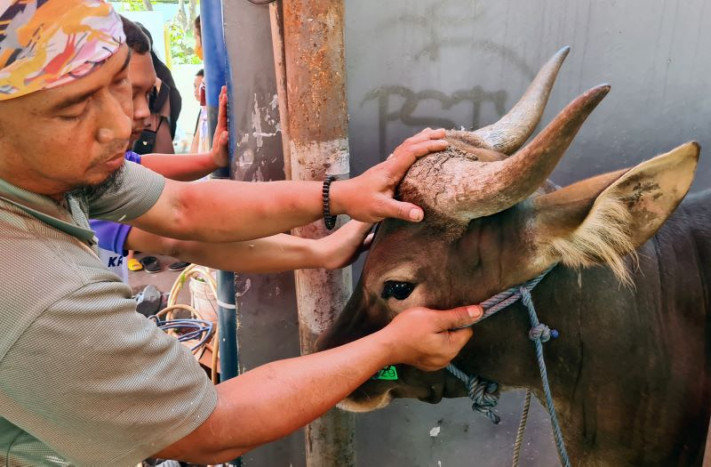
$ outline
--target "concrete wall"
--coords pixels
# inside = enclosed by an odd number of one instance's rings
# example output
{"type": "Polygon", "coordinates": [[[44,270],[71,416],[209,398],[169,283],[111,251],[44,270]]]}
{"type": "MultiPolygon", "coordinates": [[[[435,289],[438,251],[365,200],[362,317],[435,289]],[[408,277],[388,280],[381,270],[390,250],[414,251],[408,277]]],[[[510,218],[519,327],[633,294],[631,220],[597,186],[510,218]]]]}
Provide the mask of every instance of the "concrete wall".
{"type": "MultiPolygon", "coordinates": [[[[346,50],[352,175],[359,173],[381,160],[404,138],[425,127],[472,128],[497,120],[518,98],[543,62],[564,44],[572,46],[542,121],[546,123],[569,101],[588,88],[607,81],[613,90],[592,115],[554,173],[553,180],[562,185],[593,175],[629,166],[690,140],[701,142],[702,158],[693,190],[711,187],[711,158],[704,148],[711,148],[711,137],[707,129],[711,116],[711,51],[711,27],[711,6],[702,0],[671,1],[651,0],[525,0],[346,0],[346,50]]],[[[468,399],[450,400],[435,406],[400,400],[384,410],[358,416],[356,436],[359,466],[496,466],[509,464],[518,418],[520,394],[505,394],[501,402],[503,421],[498,427],[471,411],[468,399]]],[[[245,2],[224,2],[227,40],[237,98],[233,103],[233,116],[245,122],[266,100],[256,103],[251,96],[270,96],[263,83],[273,83],[273,69],[263,55],[270,53],[266,7],[255,7],[245,2]]],[[[283,276],[243,295],[240,346],[245,367],[297,351],[296,312],[277,284],[290,284],[283,276]],[[277,307],[272,300],[277,295],[281,301],[277,307]]],[[[554,465],[556,457],[545,412],[538,406],[534,411],[521,465],[535,466],[554,465]]],[[[257,449],[245,459],[248,466],[303,466],[300,433],[274,445],[257,449]]],[[[257,140],[249,136],[238,152],[241,165],[248,160],[257,140]]],[[[244,123],[245,131],[255,133],[254,125],[244,123]]],[[[269,150],[281,151],[275,142],[269,150]]]]}
{"type": "MultiPolygon", "coordinates": [[[[567,102],[588,88],[607,81],[613,90],[589,118],[552,178],[561,185],[638,162],[692,139],[711,149],[708,125],[711,108],[711,52],[706,45],[711,39],[711,29],[703,27],[711,18],[711,4],[703,1],[590,0],[474,1],[398,0],[394,1],[360,0],[346,2],[348,92],[351,128],[352,171],[357,173],[388,154],[403,137],[427,126],[478,127],[493,121],[516,101],[538,69],[561,45],[573,46],[553,91],[543,122],[548,122],[567,102]]],[[[694,190],[710,186],[711,160],[703,155],[694,190]]]]}

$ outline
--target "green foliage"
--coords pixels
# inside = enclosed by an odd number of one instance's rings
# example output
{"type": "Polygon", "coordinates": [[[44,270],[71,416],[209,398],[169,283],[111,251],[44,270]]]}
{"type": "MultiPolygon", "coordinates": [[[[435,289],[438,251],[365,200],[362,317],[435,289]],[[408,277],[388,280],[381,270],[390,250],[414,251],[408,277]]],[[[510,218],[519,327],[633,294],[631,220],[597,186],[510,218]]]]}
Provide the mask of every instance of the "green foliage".
{"type": "MultiPolygon", "coordinates": [[[[152,0],[147,3],[153,4],[162,3],[170,3],[182,5],[182,11],[179,9],[176,14],[166,25],[168,33],[167,37],[171,58],[170,62],[173,64],[198,64],[202,62],[195,53],[195,43],[192,28],[192,18],[188,17],[195,14],[195,9],[199,10],[199,0],[195,0],[180,2],[177,0],[152,0]],[[193,13],[186,12],[186,6],[188,11],[193,13]]],[[[146,2],[143,0],[121,0],[119,11],[147,11],[146,2]]]]}
{"type": "Polygon", "coordinates": [[[187,32],[178,20],[175,18],[168,23],[168,27],[170,46],[171,61],[175,64],[198,64],[202,63],[195,53],[194,47],[195,43],[192,30],[189,28],[187,32]]]}
{"type": "Polygon", "coordinates": [[[121,7],[120,11],[146,11],[146,8],[142,0],[123,0],[121,3],[121,7]]]}

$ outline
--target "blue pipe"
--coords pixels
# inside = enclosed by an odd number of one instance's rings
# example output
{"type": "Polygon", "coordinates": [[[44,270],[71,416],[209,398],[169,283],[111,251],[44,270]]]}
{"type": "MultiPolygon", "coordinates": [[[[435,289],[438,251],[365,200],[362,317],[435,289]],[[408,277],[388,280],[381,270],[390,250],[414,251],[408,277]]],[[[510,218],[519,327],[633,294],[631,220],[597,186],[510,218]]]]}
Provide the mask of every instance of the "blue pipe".
{"type": "MultiPolygon", "coordinates": [[[[206,88],[206,99],[208,114],[208,121],[211,141],[216,126],[219,104],[219,94],[223,85],[228,84],[229,68],[223,30],[222,5],[221,0],[202,0],[200,5],[201,15],[201,25],[206,88]]],[[[235,298],[234,273],[225,271],[218,271],[217,279],[218,287],[218,318],[220,333],[220,346],[219,350],[220,364],[220,380],[224,381],[238,375],[237,320],[235,298]]],[[[235,130],[233,122],[228,122],[230,137],[230,154],[234,155],[235,141],[235,130]]],[[[213,176],[217,178],[230,178],[231,162],[228,167],[214,172],[213,176]]]]}
{"type": "MultiPolygon", "coordinates": [[[[219,97],[222,86],[228,84],[228,61],[223,29],[222,4],[221,0],[203,0],[201,4],[201,26],[206,89],[206,100],[211,141],[216,126],[219,104],[219,97]]],[[[214,172],[220,178],[229,178],[229,167],[214,172]]],[[[233,134],[232,127],[229,134],[233,134]]]]}
{"type": "Polygon", "coordinates": [[[227,83],[226,69],[227,57],[223,32],[222,6],[220,1],[216,0],[205,0],[201,2],[201,22],[203,53],[203,59],[206,71],[209,70],[211,74],[205,73],[205,77],[207,89],[207,105],[217,108],[219,101],[219,94],[221,86],[227,83]]]}

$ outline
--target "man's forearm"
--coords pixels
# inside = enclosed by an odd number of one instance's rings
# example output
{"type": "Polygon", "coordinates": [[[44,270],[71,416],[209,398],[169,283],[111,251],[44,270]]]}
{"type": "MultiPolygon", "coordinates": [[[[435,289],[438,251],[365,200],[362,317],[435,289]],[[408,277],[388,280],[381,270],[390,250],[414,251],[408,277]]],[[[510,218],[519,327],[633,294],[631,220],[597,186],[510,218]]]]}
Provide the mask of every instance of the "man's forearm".
{"type": "Polygon", "coordinates": [[[198,179],[205,176],[218,169],[218,167],[215,163],[212,153],[203,153],[179,155],[153,154],[148,154],[141,157],[141,165],[161,174],[167,178],[180,181],[190,181],[198,179]]]}
{"type": "Polygon", "coordinates": [[[279,361],[256,368],[218,386],[218,404],[214,412],[199,428],[182,440],[157,454],[161,457],[175,458],[202,463],[224,462],[252,448],[280,438],[305,425],[326,412],[384,366],[393,363],[391,347],[383,337],[385,333],[377,333],[338,348],[298,358],[279,361]]]}
{"type": "Polygon", "coordinates": [[[299,269],[324,267],[322,258],[316,250],[316,241],[283,234],[259,239],[240,242],[212,243],[188,241],[176,241],[175,250],[169,254],[182,260],[222,270],[252,273],[272,273],[299,269]]]}
{"type": "Polygon", "coordinates": [[[190,434],[159,453],[160,457],[177,458],[200,463],[215,463],[228,460],[252,448],[284,436],[320,416],[356,389],[380,369],[387,365],[399,363],[414,366],[423,371],[435,371],[444,368],[459,352],[472,336],[471,325],[483,317],[483,308],[479,306],[467,306],[448,310],[413,308],[397,314],[389,324],[379,331],[339,347],[305,356],[264,365],[218,385],[218,404],[208,419],[190,434]]]}
{"type": "MultiPolygon", "coordinates": [[[[254,183],[218,180],[200,184],[184,184],[168,180],[158,201],[149,211],[130,223],[150,232],[174,238],[212,242],[240,241],[271,236],[314,221],[322,217],[322,182],[282,182],[254,183]]],[[[446,141],[438,140],[445,135],[444,130],[427,130],[407,140],[384,162],[351,179],[334,182],[330,185],[330,213],[335,215],[346,213],[356,220],[371,223],[387,218],[394,218],[417,222],[422,220],[424,214],[421,208],[409,202],[392,199],[397,185],[418,157],[446,148],[446,141]]],[[[223,131],[221,144],[226,144],[227,133],[223,131]]]]}
{"type": "Polygon", "coordinates": [[[377,334],[371,338],[353,342],[338,349],[312,354],[304,358],[285,360],[268,364],[243,375],[248,377],[243,382],[226,383],[225,387],[217,386],[222,401],[218,404],[217,417],[224,417],[216,426],[221,428],[228,441],[228,445],[256,446],[279,438],[305,425],[329,410],[379,370],[392,362],[386,357],[391,354],[377,334]],[[224,421],[233,419],[238,413],[241,421],[230,428],[224,421]],[[262,384],[268,380],[274,382],[266,387],[262,384]],[[259,394],[258,400],[249,398],[255,394],[259,394]]]}
{"type": "Polygon", "coordinates": [[[189,184],[166,180],[166,185],[160,199],[147,213],[131,222],[131,224],[152,233],[174,238],[210,242],[226,242],[250,240],[269,236],[288,231],[292,228],[307,224],[322,217],[321,182],[296,182],[290,181],[262,183],[255,183],[221,180],[213,180],[203,183],[189,184]]]}

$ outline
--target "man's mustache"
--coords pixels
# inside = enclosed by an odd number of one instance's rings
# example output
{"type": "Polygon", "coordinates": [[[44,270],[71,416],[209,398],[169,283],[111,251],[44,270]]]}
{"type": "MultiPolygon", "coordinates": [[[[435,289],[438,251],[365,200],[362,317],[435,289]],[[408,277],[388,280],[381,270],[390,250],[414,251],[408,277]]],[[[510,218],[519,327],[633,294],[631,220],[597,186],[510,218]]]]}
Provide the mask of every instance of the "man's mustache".
{"type": "Polygon", "coordinates": [[[117,153],[121,152],[125,152],[128,148],[129,143],[129,139],[116,139],[109,143],[105,150],[102,153],[102,157],[99,158],[100,162],[98,163],[103,163],[108,161],[114,158],[117,153]]]}

